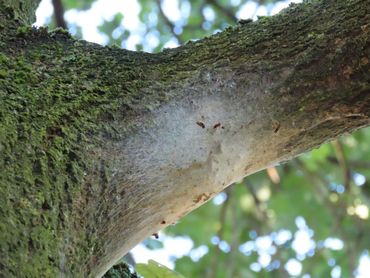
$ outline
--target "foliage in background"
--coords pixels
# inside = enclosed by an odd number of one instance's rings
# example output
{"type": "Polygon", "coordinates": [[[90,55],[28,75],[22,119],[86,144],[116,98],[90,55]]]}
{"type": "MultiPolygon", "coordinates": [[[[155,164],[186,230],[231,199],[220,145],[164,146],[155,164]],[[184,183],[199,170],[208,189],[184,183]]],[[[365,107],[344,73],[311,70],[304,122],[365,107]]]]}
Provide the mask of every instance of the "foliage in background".
{"type": "MultiPolygon", "coordinates": [[[[175,270],[187,277],[297,277],[361,277],[361,268],[369,262],[368,249],[370,245],[369,229],[370,165],[370,129],[362,129],[353,134],[324,145],[317,149],[283,165],[257,173],[230,187],[214,199],[165,230],[166,237],[186,237],[192,241],[193,247],[184,257],[173,257],[175,270]]],[[[219,31],[243,18],[248,7],[250,17],[269,14],[281,2],[272,0],[249,1],[241,0],[166,0],[139,0],[140,10],[138,15],[141,22],[140,39],[134,48],[156,52],[169,45],[182,44],[189,40],[198,39],[219,31]],[[175,3],[177,10],[172,13],[165,9],[169,2],[175,3]]],[[[107,20],[103,20],[97,28],[108,44],[114,44],[125,47],[127,42],[136,33],[124,26],[124,13],[118,13],[107,20]]],[[[66,12],[86,11],[94,7],[95,0],[63,0],[62,4],[66,12]]],[[[148,265],[139,265],[138,270],[146,277],[166,277],[157,275],[168,270],[151,261],[148,265]]],[[[66,22],[73,34],[78,37],[83,37],[82,27],[75,22],[66,22]]],[[[149,239],[144,242],[147,248],[154,250],[162,249],[163,245],[160,240],[149,239]]],[[[55,27],[54,21],[49,19],[51,28],[55,27]]],[[[168,277],[179,277],[174,274],[168,274],[168,277]]]]}
{"type": "Polygon", "coordinates": [[[182,275],[177,273],[158,263],[153,260],[149,260],[147,264],[137,264],[135,267],[138,272],[144,277],[161,278],[184,278],[182,275]]]}

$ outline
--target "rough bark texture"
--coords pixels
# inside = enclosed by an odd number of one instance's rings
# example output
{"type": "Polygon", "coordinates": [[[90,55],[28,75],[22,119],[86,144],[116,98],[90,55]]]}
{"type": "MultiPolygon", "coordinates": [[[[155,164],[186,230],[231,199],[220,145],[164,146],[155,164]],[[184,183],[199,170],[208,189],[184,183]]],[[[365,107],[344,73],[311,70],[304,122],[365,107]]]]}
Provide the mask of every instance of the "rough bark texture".
{"type": "Polygon", "coordinates": [[[125,51],[75,40],[62,30],[50,32],[43,28],[35,29],[21,25],[30,20],[32,4],[24,10],[10,1],[0,1],[0,244],[1,249],[0,266],[2,276],[49,277],[63,276],[72,277],[100,276],[118,259],[144,238],[172,223],[206,201],[236,180],[266,167],[289,159],[339,135],[370,124],[370,0],[332,1],[311,1],[293,6],[276,16],[229,28],[214,36],[157,54],[125,51]]]}

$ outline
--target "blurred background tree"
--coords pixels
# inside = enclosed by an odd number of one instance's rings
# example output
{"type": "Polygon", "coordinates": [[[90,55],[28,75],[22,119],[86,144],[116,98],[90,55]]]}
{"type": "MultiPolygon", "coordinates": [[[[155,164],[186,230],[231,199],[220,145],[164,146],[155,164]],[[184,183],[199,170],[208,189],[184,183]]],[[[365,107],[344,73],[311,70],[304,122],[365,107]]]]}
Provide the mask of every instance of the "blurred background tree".
{"type": "MultiPolygon", "coordinates": [[[[368,252],[370,245],[370,236],[366,233],[370,230],[369,213],[370,183],[370,129],[366,128],[324,145],[285,164],[255,174],[231,186],[212,200],[165,230],[159,233],[159,239],[147,239],[124,258],[129,264],[153,259],[172,268],[187,277],[305,277],[369,277],[370,259],[368,252]]],[[[196,40],[216,33],[228,26],[240,23],[249,19],[255,20],[259,17],[273,15],[294,1],[258,0],[120,0],[43,0],[39,7],[37,25],[47,25],[51,28],[60,27],[67,28],[76,37],[106,45],[114,45],[132,50],[158,52],[164,48],[175,47],[190,40],[196,40]]]]}

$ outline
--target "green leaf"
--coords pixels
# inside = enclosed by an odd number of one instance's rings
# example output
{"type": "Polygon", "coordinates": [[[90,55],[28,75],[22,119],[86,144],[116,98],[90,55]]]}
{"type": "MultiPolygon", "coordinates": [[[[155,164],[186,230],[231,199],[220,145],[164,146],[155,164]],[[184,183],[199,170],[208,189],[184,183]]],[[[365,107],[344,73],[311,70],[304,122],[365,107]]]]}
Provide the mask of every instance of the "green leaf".
{"type": "Polygon", "coordinates": [[[164,266],[153,260],[149,260],[147,264],[140,263],[136,265],[136,271],[145,278],[185,278],[182,275],[164,266]]]}

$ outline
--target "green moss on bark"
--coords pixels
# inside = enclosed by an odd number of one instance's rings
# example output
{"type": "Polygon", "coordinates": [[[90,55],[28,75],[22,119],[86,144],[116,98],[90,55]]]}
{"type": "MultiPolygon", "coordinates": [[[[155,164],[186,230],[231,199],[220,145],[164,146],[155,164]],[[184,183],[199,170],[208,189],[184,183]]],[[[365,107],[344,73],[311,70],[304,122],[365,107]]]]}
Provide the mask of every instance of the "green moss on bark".
{"type": "Polygon", "coordinates": [[[88,272],[90,258],[100,246],[97,233],[97,227],[105,219],[107,211],[102,206],[91,201],[103,192],[109,173],[109,163],[100,170],[100,151],[105,140],[117,140],[139,123],[127,120],[136,113],[134,108],[139,106],[141,111],[152,109],[166,99],[154,94],[150,97],[159,99],[154,104],[145,96],[137,95],[139,88],[149,85],[149,81],[144,79],[145,63],[152,61],[151,55],[100,47],[96,45],[71,39],[68,33],[57,30],[49,33],[46,28],[38,29],[22,26],[8,36],[2,34],[2,41],[8,45],[0,55],[0,135],[1,203],[0,214],[1,222],[0,245],[3,256],[0,261],[3,274],[9,277],[16,276],[18,272],[28,277],[56,276],[60,273],[77,277],[82,276],[88,272]],[[100,211],[96,212],[97,205],[101,206],[100,211]]]}
{"type": "MultiPolygon", "coordinates": [[[[1,181],[1,224],[0,243],[3,256],[1,261],[3,273],[10,277],[21,273],[30,277],[51,276],[59,274],[62,263],[60,259],[62,253],[66,253],[65,242],[72,231],[67,226],[73,224],[66,219],[71,212],[72,201],[80,191],[79,184],[82,184],[82,173],[86,167],[83,157],[79,157],[81,150],[77,141],[84,138],[78,138],[77,126],[64,127],[63,119],[68,113],[68,108],[64,107],[44,109],[46,105],[50,105],[52,95],[46,95],[45,90],[40,95],[40,75],[25,61],[23,56],[10,57],[2,53],[0,57],[2,68],[7,74],[0,79],[0,98],[2,104],[0,108],[0,151],[1,155],[0,166],[2,170],[1,181]]],[[[66,258],[72,254],[63,254],[66,258]]]]}
{"type": "Polygon", "coordinates": [[[35,20],[35,12],[37,7],[38,7],[40,0],[31,0],[27,1],[17,0],[2,0],[1,5],[1,11],[2,13],[5,9],[7,12],[7,14],[11,16],[11,19],[21,22],[24,24],[31,24],[36,21],[35,20]]]}

